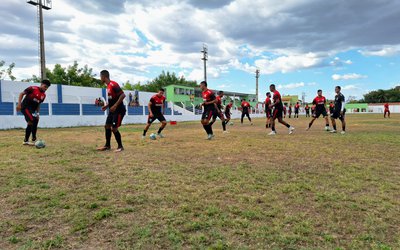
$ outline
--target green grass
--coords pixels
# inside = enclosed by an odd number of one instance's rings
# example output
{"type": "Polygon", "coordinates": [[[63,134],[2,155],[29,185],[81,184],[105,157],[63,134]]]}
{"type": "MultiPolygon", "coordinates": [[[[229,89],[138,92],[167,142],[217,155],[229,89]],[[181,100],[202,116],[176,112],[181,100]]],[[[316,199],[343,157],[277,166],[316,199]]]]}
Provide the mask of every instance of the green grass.
{"type": "MultiPolygon", "coordinates": [[[[47,147],[43,149],[22,146],[23,130],[0,131],[0,249],[52,249],[59,248],[78,249],[178,249],[182,248],[205,249],[400,249],[400,116],[395,115],[389,120],[377,115],[348,115],[348,133],[344,135],[323,132],[324,122],[319,118],[309,132],[305,131],[309,119],[289,120],[297,129],[294,135],[288,135],[285,127],[277,124],[278,136],[268,138],[263,119],[256,120],[254,126],[240,124],[235,119],[234,126],[227,126],[231,133],[223,136],[219,121],[213,126],[217,137],[212,141],[205,141],[205,134],[199,122],[179,123],[175,126],[168,126],[165,131],[166,139],[140,141],[142,125],[123,126],[121,130],[126,151],[118,155],[113,152],[96,152],[95,148],[104,144],[104,133],[101,127],[57,129],[39,129],[39,138],[46,139],[47,147]]],[[[159,127],[155,123],[150,130],[154,131],[159,127]]]]}

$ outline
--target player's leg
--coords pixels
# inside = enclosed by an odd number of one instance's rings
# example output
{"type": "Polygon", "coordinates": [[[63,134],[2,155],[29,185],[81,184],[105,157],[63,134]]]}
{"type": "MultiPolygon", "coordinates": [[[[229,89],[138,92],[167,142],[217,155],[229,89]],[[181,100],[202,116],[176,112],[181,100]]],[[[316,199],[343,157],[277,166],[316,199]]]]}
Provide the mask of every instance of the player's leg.
{"type": "Polygon", "coordinates": [[[148,117],[147,123],[145,127],[142,135],[142,139],[144,139],[146,136],[146,134],[151,125],[155,120],[156,119],[153,114],[153,117],[150,117],[150,114],[148,117]]]}
{"type": "Polygon", "coordinates": [[[121,135],[118,129],[121,126],[123,117],[124,117],[125,113],[117,113],[119,114],[115,114],[113,118],[114,118],[112,129],[112,131],[117,142],[118,146],[116,152],[119,152],[123,150],[125,148],[123,148],[121,135]]]}
{"type": "Polygon", "coordinates": [[[210,120],[211,118],[213,113],[212,110],[206,109],[205,109],[202,115],[201,124],[202,122],[203,127],[206,132],[208,136],[207,140],[212,138],[212,130],[210,124],[209,126],[210,120]]]}
{"type": "Polygon", "coordinates": [[[252,124],[252,122],[249,112],[247,112],[246,115],[251,124],[252,124]]]}
{"type": "Polygon", "coordinates": [[[388,112],[388,118],[390,118],[390,114],[391,114],[389,109],[388,112]]]}
{"type": "Polygon", "coordinates": [[[289,130],[289,134],[292,134],[295,128],[293,127],[282,119],[282,117],[278,117],[278,122],[282,124],[288,128],[289,130]]]}
{"type": "Polygon", "coordinates": [[[34,122],[34,118],[30,110],[28,109],[25,109],[21,110],[21,112],[24,116],[27,123],[27,126],[25,130],[25,136],[24,140],[23,145],[29,145],[29,139],[32,132],[32,130],[34,122]]]}
{"type": "Polygon", "coordinates": [[[220,119],[222,124],[223,132],[226,132],[226,123],[225,118],[222,112],[219,113],[219,117],[220,119]]]}
{"type": "Polygon", "coordinates": [[[308,128],[306,129],[309,130],[310,129],[313,123],[317,118],[315,117],[313,117],[309,124],[308,128]]]}
{"type": "Polygon", "coordinates": [[[225,121],[225,125],[229,123],[230,119],[231,119],[230,114],[226,113],[225,114],[225,118],[226,116],[225,121]]]}
{"type": "Polygon", "coordinates": [[[336,122],[335,118],[336,120],[335,115],[334,113],[331,117],[332,128],[334,128],[330,131],[333,133],[336,133],[336,122]]]}
{"type": "Polygon", "coordinates": [[[36,136],[38,127],[39,119],[38,117],[34,117],[34,119],[32,127],[32,141],[35,142],[37,138],[36,136]]]}
{"type": "Polygon", "coordinates": [[[345,113],[341,114],[343,115],[340,115],[339,119],[340,119],[342,126],[342,134],[344,134],[346,130],[346,124],[345,117],[345,113]]]}
{"type": "Polygon", "coordinates": [[[243,121],[245,114],[242,110],[241,119],[241,124],[243,124],[243,121]]]}
{"type": "Polygon", "coordinates": [[[329,121],[328,116],[329,115],[325,114],[324,118],[325,120],[325,124],[326,122],[325,126],[325,130],[328,131],[330,129],[329,126],[329,121]]]}
{"type": "Polygon", "coordinates": [[[167,123],[165,118],[162,114],[160,115],[159,115],[158,119],[161,123],[161,125],[157,133],[157,134],[160,138],[164,138],[164,135],[162,133],[163,129],[166,127],[167,123]]]}

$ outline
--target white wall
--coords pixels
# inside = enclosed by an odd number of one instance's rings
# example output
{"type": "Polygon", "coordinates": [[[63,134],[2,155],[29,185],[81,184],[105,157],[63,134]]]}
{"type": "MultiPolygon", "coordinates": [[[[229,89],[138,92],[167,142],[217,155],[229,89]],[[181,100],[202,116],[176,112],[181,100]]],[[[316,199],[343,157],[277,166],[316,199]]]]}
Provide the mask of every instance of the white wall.
{"type": "MultiPolygon", "coordinates": [[[[378,104],[380,105],[369,105],[368,108],[368,112],[371,112],[369,111],[376,113],[383,113],[384,111],[384,107],[383,103],[382,105],[378,104]]],[[[400,104],[394,104],[390,105],[389,103],[389,111],[392,113],[400,113],[400,104]]]]}
{"type": "MultiPolygon", "coordinates": [[[[17,102],[18,98],[18,95],[29,86],[38,86],[41,84],[37,83],[23,82],[1,80],[1,91],[2,101],[5,102],[13,102],[15,96],[17,102]]],[[[46,98],[45,103],[52,102],[57,102],[58,98],[57,93],[57,87],[56,85],[52,85],[46,92],[46,98]]]]}
{"type": "Polygon", "coordinates": [[[62,85],[62,95],[63,103],[79,103],[79,98],[81,98],[83,104],[92,104],[94,103],[96,98],[102,97],[102,89],[100,88],[83,87],[77,86],[62,85]]]}
{"type": "MultiPolygon", "coordinates": [[[[107,116],[103,115],[98,116],[40,116],[39,128],[75,127],[78,126],[100,126],[105,124],[106,117],[107,116]]],[[[8,129],[21,128],[26,128],[26,122],[23,116],[0,116],[0,130],[8,129]]],[[[164,116],[169,121],[200,121],[202,115],[183,115],[171,116],[164,116]]],[[[123,124],[145,124],[147,121],[147,116],[129,115],[124,117],[123,124]]],[[[240,113],[234,112],[232,115],[232,119],[240,118],[240,113]]],[[[251,117],[264,117],[264,114],[252,114],[251,117]]]]}

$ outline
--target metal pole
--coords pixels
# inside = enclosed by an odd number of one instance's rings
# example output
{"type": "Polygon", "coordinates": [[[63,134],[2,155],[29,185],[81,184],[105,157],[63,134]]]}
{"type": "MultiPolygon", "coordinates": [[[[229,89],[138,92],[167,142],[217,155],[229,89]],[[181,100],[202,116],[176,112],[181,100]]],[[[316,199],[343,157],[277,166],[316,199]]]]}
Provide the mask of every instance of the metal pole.
{"type": "Polygon", "coordinates": [[[259,77],[260,71],[258,68],[256,71],[256,100],[258,104],[259,96],[259,77]]]}
{"type": "Polygon", "coordinates": [[[45,53],[44,38],[43,19],[42,0],[39,0],[39,6],[38,4],[39,12],[39,20],[40,38],[40,54],[41,72],[41,78],[42,80],[46,79],[45,53]]]}
{"type": "Polygon", "coordinates": [[[207,81],[207,69],[206,62],[208,58],[208,50],[206,44],[203,44],[203,50],[201,52],[203,53],[203,57],[202,59],[204,62],[204,81],[207,81]]]}

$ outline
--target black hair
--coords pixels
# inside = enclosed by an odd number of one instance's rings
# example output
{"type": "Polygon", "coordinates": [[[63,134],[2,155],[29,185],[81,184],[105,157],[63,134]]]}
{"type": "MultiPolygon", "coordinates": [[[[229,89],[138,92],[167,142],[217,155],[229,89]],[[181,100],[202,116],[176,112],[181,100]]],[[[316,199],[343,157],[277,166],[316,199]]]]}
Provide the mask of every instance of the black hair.
{"type": "Polygon", "coordinates": [[[269,92],[267,92],[266,95],[271,95],[271,93],[269,92]]]}
{"type": "Polygon", "coordinates": [[[106,70],[102,70],[100,73],[101,76],[105,76],[106,78],[110,79],[110,75],[108,71],[106,70]]]}
{"type": "Polygon", "coordinates": [[[164,88],[160,88],[159,91],[165,92],[164,88]]]}
{"type": "Polygon", "coordinates": [[[200,81],[200,86],[202,84],[206,86],[207,88],[207,82],[206,81],[202,81],[201,83],[200,81]]]}
{"type": "Polygon", "coordinates": [[[275,88],[275,84],[272,84],[269,86],[275,88]]]}
{"type": "Polygon", "coordinates": [[[218,91],[218,95],[223,94],[225,92],[221,91],[218,91]]]}
{"type": "Polygon", "coordinates": [[[43,80],[42,79],[41,83],[47,85],[48,88],[51,84],[51,82],[47,79],[43,80]]]}
{"type": "Polygon", "coordinates": [[[317,92],[322,92],[321,88],[320,90],[319,88],[317,92]]]}
{"type": "Polygon", "coordinates": [[[336,89],[337,87],[340,91],[341,89],[341,87],[340,86],[336,86],[336,89]]]}

